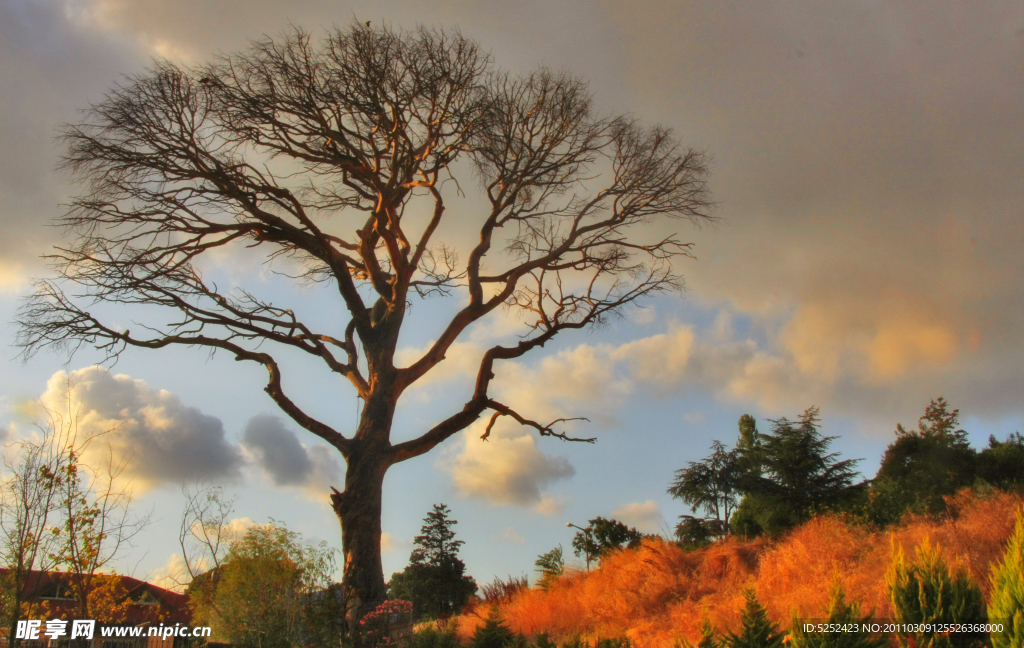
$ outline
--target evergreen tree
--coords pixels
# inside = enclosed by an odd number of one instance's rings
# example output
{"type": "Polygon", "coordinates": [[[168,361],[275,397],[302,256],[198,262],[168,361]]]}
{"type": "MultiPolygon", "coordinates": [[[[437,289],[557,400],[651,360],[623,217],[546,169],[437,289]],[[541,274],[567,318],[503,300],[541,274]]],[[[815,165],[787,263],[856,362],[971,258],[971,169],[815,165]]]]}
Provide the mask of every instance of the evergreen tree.
{"type": "Polygon", "coordinates": [[[1006,441],[998,441],[994,436],[990,436],[989,446],[977,454],[977,476],[994,486],[1005,489],[1012,488],[1016,486],[1024,485],[1024,437],[1018,432],[1009,435],[1006,441]]]}
{"type": "Polygon", "coordinates": [[[757,599],[755,593],[752,589],[746,589],[743,594],[747,602],[741,618],[742,625],[739,633],[727,632],[723,642],[725,648],[782,648],[784,636],[775,625],[768,619],[767,612],[757,599]]]}
{"type": "Polygon", "coordinates": [[[733,532],[743,535],[779,534],[803,522],[816,513],[847,507],[864,490],[862,485],[852,483],[857,473],[854,467],[859,460],[840,460],[837,453],[829,453],[828,449],[835,437],[821,436],[818,407],[810,407],[794,421],[783,418],[772,421],[772,433],[763,435],[757,433],[750,421],[741,420],[740,465],[744,472],[738,480],[744,496],[731,521],[733,532]]]}
{"type": "MultiPolygon", "coordinates": [[[[908,564],[901,548],[894,545],[892,565],[887,576],[887,583],[895,612],[895,621],[899,624],[977,624],[986,622],[986,611],[981,591],[963,569],[951,570],[942,557],[940,548],[926,541],[916,549],[917,561],[908,564]]],[[[982,645],[986,635],[982,633],[962,632],[942,635],[929,632],[899,634],[900,644],[905,647],[913,645],[919,648],[972,648],[982,645]]]]}
{"type": "Polygon", "coordinates": [[[992,648],[1024,648],[1024,507],[1018,514],[1015,528],[1002,560],[992,574],[991,602],[988,608],[990,622],[1002,624],[1002,631],[991,633],[992,648]]]}
{"type": "Polygon", "coordinates": [[[477,628],[470,642],[471,648],[510,648],[517,643],[517,637],[504,623],[498,613],[496,608],[492,607],[484,625],[477,628]]]}
{"type": "Polygon", "coordinates": [[[463,541],[455,539],[455,534],[452,528],[458,522],[448,518],[450,511],[445,504],[436,504],[424,520],[420,535],[415,538],[415,547],[410,557],[410,564],[403,572],[393,574],[389,587],[389,598],[412,601],[414,608],[414,616],[435,618],[456,613],[477,589],[476,582],[465,573],[465,565],[457,556],[463,541]]]}
{"type": "Polygon", "coordinates": [[[872,634],[862,629],[873,621],[870,614],[864,616],[860,614],[859,603],[846,603],[845,594],[840,581],[836,580],[832,590],[825,623],[831,626],[847,626],[843,631],[833,632],[825,632],[805,631],[803,625],[794,619],[791,635],[791,648],[883,648],[888,642],[884,636],[872,634]]]}
{"type": "Polygon", "coordinates": [[[700,510],[717,520],[728,521],[739,499],[741,475],[739,461],[740,453],[739,449],[726,450],[723,444],[717,440],[712,443],[712,454],[702,461],[689,463],[688,467],[676,472],[675,479],[668,489],[668,493],[690,507],[695,511],[700,510]]]}

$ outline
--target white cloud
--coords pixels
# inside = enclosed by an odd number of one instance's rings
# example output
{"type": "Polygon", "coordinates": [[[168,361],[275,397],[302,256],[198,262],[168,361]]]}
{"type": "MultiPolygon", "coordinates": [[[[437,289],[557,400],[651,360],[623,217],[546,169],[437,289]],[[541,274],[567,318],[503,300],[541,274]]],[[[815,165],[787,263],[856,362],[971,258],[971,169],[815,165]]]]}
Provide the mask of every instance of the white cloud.
{"type": "Polygon", "coordinates": [[[632,503],[621,506],[613,510],[612,517],[644,533],[658,533],[665,524],[665,519],[658,506],[653,500],[648,500],[642,503],[632,503]]]}
{"type": "Polygon", "coordinates": [[[98,466],[105,462],[108,450],[112,452],[115,463],[125,462],[124,477],[143,490],[163,485],[205,480],[213,482],[238,479],[244,461],[237,448],[228,442],[221,420],[184,404],[179,397],[165,390],[153,389],[144,381],[122,374],[114,374],[101,367],[93,366],[68,373],[61,371],[52,375],[40,400],[50,410],[64,416],[70,411],[81,439],[99,434],[88,446],[85,457],[93,465],[98,466]]]}
{"type": "Polygon", "coordinates": [[[502,419],[497,423],[486,441],[479,439],[486,423],[482,420],[462,433],[463,446],[460,454],[447,464],[457,490],[465,496],[481,498],[499,504],[513,504],[523,506],[535,506],[543,502],[542,488],[553,482],[571,477],[576,471],[564,457],[550,457],[541,452],[533,435],[513,422],[502,419]]]}
{"type": "Polygon", "coordinates": [[[512,527],[506,527],[499,532],[494,538],[514,544],[525,544],[526,538],[520,534],[512,527]]]}

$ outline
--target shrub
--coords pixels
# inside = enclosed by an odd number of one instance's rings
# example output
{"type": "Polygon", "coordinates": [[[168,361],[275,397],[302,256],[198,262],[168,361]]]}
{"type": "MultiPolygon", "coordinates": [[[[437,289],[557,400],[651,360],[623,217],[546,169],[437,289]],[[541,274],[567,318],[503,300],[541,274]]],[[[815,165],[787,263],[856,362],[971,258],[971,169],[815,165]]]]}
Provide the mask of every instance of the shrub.
{"type": "MultiPolygon", "coordinates": [[[[987,619],[981,591],[971,580],[963,569],[951,570],[943,559],[938,544],[934,547],[926,540],[916,548],[917,560],[908,565],[901,547],[894,543],[892,564],[886,579],[895,614],[896,624],[982,623],[987,619]]],[[[966,648],[982,644],[986,635],[982,633],[953,633],[944,635],[932,632],[900,633],[899,639],[902,646],[914,645],[918,648],[966,648]]]]}
{"type": "Polygon", "coordinates": [[[858,602],[848,604],[845,599],[845,592],[838,578],[834,583],[831,593],[825,623],[831,627],[838,626],[854,626],[856,631],[826,632],[805,631],[803,624],[796,620],[793,621],[791,648],[883,648],[887,642],[884,637],[863,631],[864,624],[871,624],[871,615],[861,616],[858,602]]]}
{"type": "Polygon", "coordinates": [[[993,623],[997,622],[1002,624],[1002,632],[992,632],[991,638],[993,648],[1024,648],[1024,508],[1020,508],[1015,528],[1001,562],[993,571],[991,579],[992,587],[988,614],[993,623]]]}
{"type": "Polygon", "coordinates": [[[747,604],[741,616],[741,627],[739,633],[728,632],[723,642],[726,648],[782,648],[784,635],[778,629],[768,618],[765,608],[759,603],[753,590],[748,589],[742,592],[747,604]]]}
{"type": "Polygon", "coordinates": [[[526,576],[518,577],[509,576],[507,580],[502,580],[499,576],[495,576],[494,581],[490,584],[482,586],[481,591],[483,599],[486,603],[493,604],[507,601],[518,592],[529,588],[528,578],[526,576]]]}
{"type": "Polygon", "coordinates": [[[445,629],[441,630],[437,629],[434,625],[430,625],[423,629],[413,634],[407,639],[406,648],[455,648],[459,645],[455,632],[455,628],[454,624],[449,624],[445,629]]]}
{"type": "Polygon", "coordinates": [[[533,648],[557,648],[557,644],[550,639],[547,633],[542,632],[535,635],[533,642],[533,648]]]}
{"type": "Polygon", "coordinates": [[[485,624],[477,629],[471,640],[471,648],[509,648],[517,644],[517,638],[501,619],[496,609],[492,607],[485,624]]]}

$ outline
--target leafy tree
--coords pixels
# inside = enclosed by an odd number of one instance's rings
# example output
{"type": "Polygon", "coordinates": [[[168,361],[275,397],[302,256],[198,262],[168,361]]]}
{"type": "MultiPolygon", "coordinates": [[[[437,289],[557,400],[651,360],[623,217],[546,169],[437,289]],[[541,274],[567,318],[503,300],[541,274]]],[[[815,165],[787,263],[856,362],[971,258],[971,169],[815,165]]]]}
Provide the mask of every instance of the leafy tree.
{"type": "Polygon", "coordinates": [[[457,556],[463,541],[455,539],[453,527],[458,522],[448,518],[450,511],[445,504],[436,504],[424,520],[420,535],[415,538],[416,547],[410,555],[410,563],[403,572],[393,574],[389,585],[391,598],[412,601],[416,618],[425,617],[436,618],[456,613],[477,590],[477,585],[473,578],[465,574],[465,565],[457,556]]]}
{"type": "Polygon", "coordinates": [[[675,477],[667,492],[695,510],[703,510],[706,515],[713,516],[715,520],[727,522],[730,518],[740,495],[740,449],[726,450],[722,443],[716,440],[712,445],[713,453],[701,462],[689,462],[689,466],[676,472],[675,477]]]}
{"type": "Polygon", "coordinates": [[[286,648],[307,645],[312,637],[318,637],[331,629],[330,621],[338,617],[341,611],[329,589],[334,568],[334,551],[322,543],[317,548],[302,545],[300,535],[285,528],[271,524],[254,526],[232,543],[220,567],[193,581],[189,590],[195,622],[212,626],[215,638],[243,648],[286,648]],[[206,597],[205,586],[212,580],[217,582],[212,599],[206,597]]]}
{"type": "Polygon", "coordinates": [[[573,538],[572,544],[575,556],[588,555],[592,559],[599,559],[611,553],[624,547],[635,548],[639,546],[643,538],[643,534],[633,527],[628,527],[620,521],[598,517],[590,520],[586,531],[578,531],[573,538]]]}
{"type": "Polygon", "coordinates": [[[746,457],[748,466],[753,466],[758,472],[742,476],[740,481],[745,495],[732,520],[733,531],[747,535],[756,535],[760,533],[777,534],[805,521],[818,512],[837,509],[849,505],[863,489],[862,485],[852,483],[857,472],[853,469],[858,460],[840,460],[837,453],[829,453],[828,449],[835,437],[824,437],[819,433],[820,421],[818,408],[810,407],[795,422],[784,418],[772,421],[772,433],[757,436],[741,455],[746,457]]]}
{"type": "Polygon", "coordinates": [[[728,533],[729,527],[723,520],[697,518],[693,516],[683,515],[675,528],[675,536],[678,543],[686,550],[694,550],[708,545],[716,538],[722,537],[728,533]]]}
{"type": "Polygon", "coordinates": [[[738,633],[728,632],[724,638],[723,645],[727,648],[782,648],[783,644],[784,634],[768,619],[767,612],[757,599],[755,592],[751,589],[746,589],[744,593],[746,604],[741,616],[741,627],[738,633]]]}
{"type": "Polygon", "coordinates": [[[875,517],[882,522],[895,522],[907,509],[925,513],[936,513],[946,510],[943,496],[950,495],[974,482],[976,466],[976,453],[969,445],[965,431],[959,428],[959,410],[949,411],[947,402],[941,397],[931,401],[920,419],[916,430],[908,430],[898,423],[896,431],[896,440],[888,446],[873,484],[887,508],[876,507],[875,517]]]}
{"type": "MultiPolygon", "coordinates": [[[[940,548],[926,541],[916,549],[916,561],[908,563],[901,548],[894,543],[893,561],[887,576],[887,584],[895,613],[895,622],[899,624],[977,624],[986,622],[986,611],[981,591],[964,570],[951,571],[942,557],[940,548]]],[[[913,645],[919,648],[971,648],[979,646],[985,639],[985,633],[967,632],[940,634],[933,632],[917,632],[898,635],[903,648],[913,645]]]]}
{"type": "Polygon", "coordinates": [[[1000,488],[1007,489],[1024,485],[1024,437],[1018,431],[1008,436],[1007,440],[1000,442],[994,436],[990,436],[989,446],[977,454],[977,476],[989,483],[1000,488]]]}
{"type": "Polygon", "coordinates": [[[990,621],[1002,623],[1002,631],[991,633],[992,648],[1024,648],[1024,507],[1018,513],[1015,528],[1000,564],[991,573],[991,601],[988,607],[988,614],[990,621]]]}
{"type": "Polygon", "coordinates": [[[536,569],[540,574],[540,579],[538,585],[542,588],[546,588],[549,583],[564,573],[564,565],[563,550],[561,544],[559,546],[546,553],[540,555],[535,562],[536,569]]]}
{"type": "Polygon", "coordinates": [[[838,579],[833,584],[825,621],[828,626],[845,628],[843,630],[830,632],[805,631],[802,623],[793,620],[790,645],[794,648],[884,648],[888,643],[885,636],[871,633],[863,628],[873,623],[871,614],[861,615],[858,603],[847,603],[841,583],[838,579]]]}
{"type": "Polygon", "coordinates": [[[380,549],[383,481],[390,466],[424,454],[488,414],[485,438],[501,416],[546,436],[570,439],[560,419],[546,424],[494,398],[490,388],[500,364],[542,347],[562,332],[599,325],[638,299],[683,285],[675,261],[690,256],[690,247],[671,230],[677,220],[708,221],[707,157],[680,145],[666,128],[643,128],[634,118],[597,115],[584,82],[546,69],[518,76],[495,70],[489,55],[456,31],[410,30],[355,24],[317,39],[298,29],[254,41],[248,50],[188,68],[164,60],[113,89],[64,132],[64,165],[85,187],[59,222],[70,239],[52,255],[55,276],[41,281],[19,313],[19,343],[26,359],[44,347],[67,351],[92,346],[114,360],[127,349],[198,347],[247,363],[266,375],[266,393],[294,422],[338,450],[346,462],[344,491],[335,491],[331,501],[341,524],[349,621],[376,607],[386,596],[380,549]],[[392,444],[392,426],[402,394],[441,363],[466,330],[503,308],[525,317],[523,334],[481,352],[474,390],[446,417],[406,441],[392,444]],[[258,282],[247,289],[213,282],[202,270],[233,249],[261,255],[284,277],[325,285],[324,295],[337,300],[327,329],[298,310],[260,296],[258,282]],[[346,429],[350,417],[322,421],[309,413],[312,397],[286,385],[293,366],[281,361],[298,352],[349,383],[363,404],[355,429],[346,429]],[[451,317],[421,356],[402,368],[395,364],[401,334],[415,299],[450,296],[451,317]],[[439,241],[440,235],[478,231],[466,251],[439,241]],[[463,192],[475,185],[480,202],[461,202],[463,192]],[[126,306],[139,325],[122,329],[126,306]]]}

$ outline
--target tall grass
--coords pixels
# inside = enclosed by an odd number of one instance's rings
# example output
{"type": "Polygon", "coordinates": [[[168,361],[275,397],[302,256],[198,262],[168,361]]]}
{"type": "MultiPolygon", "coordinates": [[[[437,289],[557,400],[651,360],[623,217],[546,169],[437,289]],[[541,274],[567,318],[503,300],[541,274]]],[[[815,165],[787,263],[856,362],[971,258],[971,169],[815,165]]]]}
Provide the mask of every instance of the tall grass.
{"type": "MultiPolygon", "coordinates": [[[[701,619],[706,618],[721,631],[737,629],[744,604],[743,589],[752,587],[773,622],[787,628],[792,618],[822,618],[827,616],[833,584],[840,584],[848,600],[876,617],[894,616],[885,582],[894,544],[909,553],[927,539],[941,546],[944,559],[950,565],[964,568],[988,599],[990,568],[1001,558],[1023,500],[1018,496],[999,492],[981,499],[967,492],[950,499],[948,513],[942,520],[908,517],[896,528],[879,531],[832,516],[817,517],[776,542],[759,539],[746,542],[731,538],[698,551],[686,552],[662,540],[645,540],[641,547],[609,556],[593,572],[572,572],[551,581],[546,589],[523,589],[495,605],[511,630],[528,635],[543,633],[560,643],[575,635],[593,640],[602,637],[628,637],[635,648],[671,648],[685,640],[695,643],[700,639],[701,619]]],[[[488,615],[491,604],[482,604],[458,620],[460,637],[467,640],[488,615]]]]}

